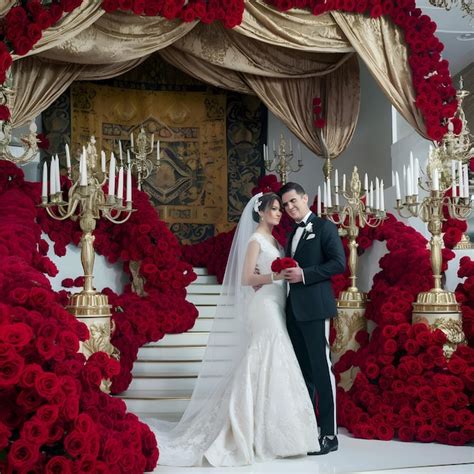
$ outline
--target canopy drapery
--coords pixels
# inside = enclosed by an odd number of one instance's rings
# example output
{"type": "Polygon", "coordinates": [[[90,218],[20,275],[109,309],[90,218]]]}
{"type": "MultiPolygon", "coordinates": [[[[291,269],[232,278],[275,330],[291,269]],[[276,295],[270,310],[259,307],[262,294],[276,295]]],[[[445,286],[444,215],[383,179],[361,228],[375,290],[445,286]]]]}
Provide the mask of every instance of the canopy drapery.
{"type": "MultiPolygon", "coordinates": [[[[170,21],[160,17],[144,17],[120,12],[106,13],[97,2],[86,2],[48,30],[26,57],[14,56],[13,73],[16,95],[12,112],[13,126],[20,126],[35,117],[49,106],[73,81],[112,78],[134,68],[152,54],[159,54],[163,59],[200,80],[227,89],[257,95],[276,116],[315,154],[323,157],[327,152],[334,159],[347,148],[353,136],[359,112],[360,91],[358,54],[367,65],[388,98],[404,117],[421,135],[426,136],[424,122],[414,103],[415,95],[407,62],[407,49],[396,26],[382,17],[375,19],[362,15],[336,12],[315,16],[309,11],[294,9],[282,13],[261,0],[247,0],[242,23],[230,31],[219,24],[205,25],[197,22],[185,23],[179,20],[170,21]],[[321,97],[326,123],[319,134],[313,124],[313,97],[321,97]],[[321,137],[327,149],[323,148],[321,137]]],[[[0,16],[9,9],[1,7],[0,16]]]]}

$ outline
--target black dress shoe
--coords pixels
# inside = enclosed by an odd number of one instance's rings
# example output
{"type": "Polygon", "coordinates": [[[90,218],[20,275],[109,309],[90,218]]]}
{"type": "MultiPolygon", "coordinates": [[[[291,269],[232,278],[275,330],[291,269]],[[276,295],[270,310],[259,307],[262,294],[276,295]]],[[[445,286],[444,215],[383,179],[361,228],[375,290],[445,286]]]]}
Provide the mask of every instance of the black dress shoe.
{"type": "Polygon", "coordinates": [[[336,436],[335,435],[332,439],[327,436],[323,436],[319,438],[320,448],[320,450],[315,452],[311,452],[307,454],[310,455],[324,455],[330,453],[328,452],[336,451],[338,448],[338,440],[336,436]]]}

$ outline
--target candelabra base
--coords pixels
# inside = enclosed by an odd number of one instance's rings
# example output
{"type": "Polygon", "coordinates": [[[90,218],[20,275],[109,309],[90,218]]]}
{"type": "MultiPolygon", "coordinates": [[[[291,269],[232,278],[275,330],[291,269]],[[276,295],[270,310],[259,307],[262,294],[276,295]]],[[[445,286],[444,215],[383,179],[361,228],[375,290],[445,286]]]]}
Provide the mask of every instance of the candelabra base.
{"type": "Polygon", "coordinates": [[[459,250],[474,249],[474,244],[470,241],[470,237],[465,234],[464,233],[460,241],[453,249],[455,250],[459,250]]]}
{"type": "MultiPolygon", "coordinates": [[[[96,352],[100,351],[104,352],[119,360],[119,351],[112,345],[110,341],[114,328],[107,296],[99,293],[82,291],[82,292],[71,295],[68,306],[66,308],[70,313],[77,317],[77,319],[86,324],[90,333],[90,338],[86,341],[81,342],[79,352],[83,353],[87,358],[96,352]]],[[[111,380],[103,380],[101,386],[101,390],[107,393],[110,393],[111,380]]]]}
{"type": "MultiPolygon", "coordinates": [[[[337,317],[333,320],[336,337],[331,347],[331,356],[333,364],[337,363],[344,353],[349,350],[358,351],[359,345],[355,338],[358,331],[367,329],[367,322],[365,318],[365,308],[367,300],[367,294],[360,292],[345,291],[341,293],[337,302],[338,310],[337,317]]],[[[338,385],[342,387],[347,391],[351,388],[357,374],[359,368],[353,368],[341,373],[340,381],[338,385]]]]}
{"type": "Polygon", "coordinates": [[[430,327],[432,330],[439,329],[445,333],[447,340],[443,347],[444,353],[448,359],[456,349],[457,345],[465,342],[465,337],[462,327],[462,314],[453,292],[444,291],[438,291],[424,292],[419,294],[417,300],[413,305],[412,324],[423,323],[430,327]]]}

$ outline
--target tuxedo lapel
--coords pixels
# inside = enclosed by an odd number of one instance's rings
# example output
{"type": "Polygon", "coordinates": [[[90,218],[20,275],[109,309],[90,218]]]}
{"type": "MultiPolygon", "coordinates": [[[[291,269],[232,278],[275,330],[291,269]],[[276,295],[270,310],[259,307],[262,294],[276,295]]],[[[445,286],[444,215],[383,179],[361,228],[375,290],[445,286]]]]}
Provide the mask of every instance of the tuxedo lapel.
{"type": "Polygon", "coordinates": [[[288,239],[286,246],[285,254],[287,257],[291,257],[291,251],[292,241],[298,227],[296,226],[295,226],[292,231],[288,239]]]}
{"type": "MultiPolygon", "coordinates": [[[[315,234],[315,239],[319,238],[319,234],[316,232],[319,226],[318,223],[319,223],[316,218],[316,216],[313,212],[308,219],[307,223],[311,223],[313,224],[313,228],[311,232],[315,234]]],[[[298,252],[299,252],[306,242],[306,238],[309,234],[305,228],[298,243],[296,250],[295,251],[294,256],[295,258],[298,252]]]]}

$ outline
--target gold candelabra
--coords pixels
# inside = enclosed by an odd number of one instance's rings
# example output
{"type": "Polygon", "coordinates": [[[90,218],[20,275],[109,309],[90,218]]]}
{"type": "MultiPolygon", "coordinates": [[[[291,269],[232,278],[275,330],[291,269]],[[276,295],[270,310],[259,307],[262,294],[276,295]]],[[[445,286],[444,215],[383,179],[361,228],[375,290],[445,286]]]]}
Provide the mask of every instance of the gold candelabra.
{"type": "Polygon", "coordinates": [[[464,336],[462,329],[460,308],[454,293],[443,289],[442,284],[442,223],[445,219],[442,209],[446,206],[452,218],[464,220],[468,218],[472,210],[472,204],[470,199],[467,178],[467,166],[453,161],[450,176],[446,175],[446,170],[436,154],[436,150],[432,150],[428,162],[427,171],[424,184],[412,164],[408,167],[405,178],[407,184],[405,185],[406,193],[402,201],[398,172],[396,176],[396,209],[402,218],[418,217],[426,224],[431,236],[429,246],[433,280],[433,287],[430,291],[420,293],[413,305],[413,322],[423,322],[433,327],[438,327],[446,332],[449,342],[444,347],[447,357],[453,352],[457,344],[463,342],[464,336]],[[429,194],[421,199],[418,197],[418,186],[429,194]],[[452,195],[447,197],[446,193],[450,188],[452,195]]]}
{"type": "MultiPolygon", "coordinates": [[[[14,156],[9,149],[12,139],[13,128],[10,121],[6,120],[7,121],[0,121],[0,158],[6,160],[19,164],[25,164],[33,160],[36,156],[38,152],[38,146],[37,129],[36,124],[32,121],[29,128],[29,133],[21,137],[22,146],[24,151],[20,156],[14,156]]],[[[11,110],[13,106],[13,101],[15,93],[12,87],[13,80],[12,77],[11,72],[9,72],[5,83],[0,86],[0,105],[8,107],[11,110]]]]}
{"type": "Polygon", "coordinates": [[[361,303],[366,303],[366,294],[358,290],[356,283],[357,277],[357,239],[360,229],[366,226],[374,228],[380,225],[386,218],[384,198],[384,182],[376,177],[374,189],[373,181],[368,187],[368,179],[366,174],[363,196],[362,192],[362,186],[356,165],[353,170],[348,190],[346,187],[346,180],[344,174],[341,188],[338,181],[338,170],[335,170],[335,181],[334,185],[335,205],[332,204],[332,193],[331,180],[329,176],[324,184],[324,200],[323,207],[321,211],[320,188],[318,186],[317,215],[323,215],[340,227],[340,234],[349,238],[349,257],[348,262],[350,273],[350,287],[340,295],[339,302],[341,306],[353,307],[355,302],[359,308],[361,303]],[[339,196],[345,197],[346,205],[340,205],[339,196]]]}
{"type": "Polygon", "coordinates": [[[81,239],[81,261],[84,273],[84,286],[81,292],[71,295],[67,309],[79,319],[87,324],[90,332],[90,338],[81,344],[81,351],[87,356],[98,351],[103,351],[111,355],[117,355],[117,350],[110,344],[111,329],[110,310],[107,296],[97,292],[93,286],[93,270],[95,257],[93,232],[96,227],[96,221],[103,217],[116,224],[124,223],[129,219],[132,212],[132,193],[130,167],[127,171],[127,186],[125,203],[123,199],[124,181],[123,167],[119,168],[118,188],[115,194],[115,158],[112,153],[108,174],[105,165],[105,152],[101,153],[101,169],[99,169],[94,136],[82,150],[78,165],[71,167],[69,150],[66,144],[67,174],[71,183],[65,201],[60,180],[59,161],[57,156],[52,158],[49,171],[49,183],[47,164],[43,164],[42,201],[41,205],[51,217],[58,220],[79,219],[80,227],[83,233],[81,239]],[[107,196],[103,188],[107,180],[109,184],[107,196]]]}
{"type": "Polygon", "coordinates": [[[288,150],[287,147],[287,143],[282,133],[279,141],[278,153],[275,147],[275,142],[273,145],[273,158],[270,158],[268,154],[268,148],[264,143],[264,148],[263,152],[265,169],[269,172],[276,172],[279,174],[282,185],[286,184],[289,173],[297,173],[303,166],[301,155],[301,150],[298,144],[298,161],[294,169],[292,165],[292,161],[294,157],[291,139],[290,138],[288,150]]]}
{"type": "Polygon", "coordinates": [[[130,147],[130,151],[134,156],[131,160],[129,165],[133,173],[134,169],[137,177],[138,189],[142,191],[142,184],[150,175],[154,168],[159,169],[160,165],[160,143],[158,140],[157,143],[156,162],[147,157],[152,154],[154,149],[154,135],[152,134],[149,141],[147,137],[144,129],[142,126],[135,141],[134,138],[133,131],[130,135],[131,140],[130,147]]]}
{"type": "MultiPolygon", "coordinates": [[[[459,88],[456,93],[458,101],[458,107],[453,119],[458,119],[462,125],[461,131],[456,134],[452,121],[448,122],[448,132],[443,139],[436,151],[436,159],[440,161],[443,168],[442,179],[446,176],[449,182],[449,166],[452,160],[468,164],[470,159],[474,154],[473,138],[470,132],[465,114],[463,108],[463,100],[471,93],[463,88],[463,78],[460,76],[459,84],[459,88]]],[[[461,240],[454,248],[458,250],[461,249],[472,249],[474,246],[470,241],[470,237],[463,233],[461,240]]]]}

